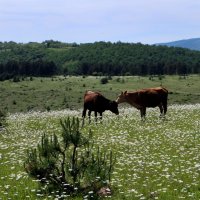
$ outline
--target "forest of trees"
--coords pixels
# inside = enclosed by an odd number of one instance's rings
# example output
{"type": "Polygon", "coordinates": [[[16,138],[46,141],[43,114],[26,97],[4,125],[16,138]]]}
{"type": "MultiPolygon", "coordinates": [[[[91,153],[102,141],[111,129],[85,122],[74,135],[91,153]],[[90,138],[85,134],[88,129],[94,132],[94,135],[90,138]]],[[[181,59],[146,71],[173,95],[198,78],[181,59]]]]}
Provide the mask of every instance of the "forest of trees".
{"type": "Polygon", "coordinates": [[[34,76],[51,76],[57,74],[58,71],[56,66],[54,62],[50,61],[36,60],[38,61],[30,61],[18,62],[14,60],[11,60],[4,64],[0,64],[0,81],[13,78],[14,77],[19,76],[17,77],[34,76]]]}
{"type": "Polygon", "coordinates": [[[196,51],[180,48],[162,46],[148,45],[144,45],[140,43],[125,43],[119,42],[115,43],[107,42],[99,42],[82,44],[70,43],[63,43],[58,41],[48,40],[41,43],[31,42],[26,44],[11,42],[0,42],[0,80],[5,80],[17,75],[20,76],[48,76],[60,74],[73,75],[151,75],[174,74],[195,74],[200,73],[200,51],[196,51]]]}

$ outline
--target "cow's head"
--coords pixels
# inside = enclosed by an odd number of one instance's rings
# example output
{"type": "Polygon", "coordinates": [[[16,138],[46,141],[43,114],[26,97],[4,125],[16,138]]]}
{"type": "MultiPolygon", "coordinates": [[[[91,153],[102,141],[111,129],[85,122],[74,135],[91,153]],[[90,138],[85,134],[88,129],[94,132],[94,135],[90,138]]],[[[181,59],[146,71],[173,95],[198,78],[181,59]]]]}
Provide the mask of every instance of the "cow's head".
{"type": "Polygon", "coordinates": [[[109,110],[117,115],[119,114],[118,107],[118,103],[115,101],[110,101],[109,110]]]}
{"type": "Polygon", "coordinates": [[[125,98],[127,91],[123,92],[121,92],[121,94],[117,97],[116,102],[119,104],[124,102],[127,100],[125,98]]]}

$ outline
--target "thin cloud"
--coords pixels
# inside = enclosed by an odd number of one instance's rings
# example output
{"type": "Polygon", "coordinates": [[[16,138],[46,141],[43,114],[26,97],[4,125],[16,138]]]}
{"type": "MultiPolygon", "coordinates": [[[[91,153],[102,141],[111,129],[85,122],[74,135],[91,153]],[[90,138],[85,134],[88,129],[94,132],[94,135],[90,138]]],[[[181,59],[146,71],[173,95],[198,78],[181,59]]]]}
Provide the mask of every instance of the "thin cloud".
{"type": "Polygon", "coordinates": [[[199,12],[200,6],[200,2],[195,0],[152,0],[148,1],[144,0],[137,1],[127,0],[72,0],[15,0],[1,0],[0,15],[1,37],[1,41],[8,41],[12,40],[17,42],[40,41],[48,39],[53,39],[68,42],[91,42],[103,40],[106,41],[119,41],[132,42],[153,43],[162,42],[186,38],[199,37],[200,28],[199,24],[200,18],[199,12]]]}

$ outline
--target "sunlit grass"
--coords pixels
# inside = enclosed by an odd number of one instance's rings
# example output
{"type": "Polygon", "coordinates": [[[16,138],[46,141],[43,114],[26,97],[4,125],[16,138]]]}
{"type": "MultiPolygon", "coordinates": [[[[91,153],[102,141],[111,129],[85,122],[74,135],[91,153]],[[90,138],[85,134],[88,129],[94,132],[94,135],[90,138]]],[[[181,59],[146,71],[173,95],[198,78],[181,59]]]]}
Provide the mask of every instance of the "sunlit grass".
{"type": "MultiPolygon", "coordinates": [[[[96,145],[107,150],[111,149],[117,157],[117,159],[111,182],[113,193],[112,199],[160,199],[164,200],[189,199],[200,199],[200,104],[194,105],[176,105],[170,106],[167,115],[165,119],[160,119],[158,109],[148,109],[146,122],[142,122],[140,118],[139,111],[133,108],[120,108],[120,115],[116,116],[106,111],[102,122],[87,124],[82,129],[82,133],[87,133],[90,128],[93,132],[93,136],[96,145]]],[[[37,186],[37,181],[30,179],[25,172],[23,168],[23,163],[26,156],[26,150],[31,147],[36,147],[39,140],[44,132],[49,134],[56,133],[61,133],[61,128],[59,124],[60,118],[64,119],[68,116],[81,116],[81,110],[74,111],[66,110],[54,112],[35,112],[23,114],[15,114],[9,115],[7,120],[8,126],[6,130],[0,132],[0,199],[39,199],[40,195],[44,199],[53,199],[53,194],[43,197],[37,186]]]]}
{"type": "Polygon", "coordinates": [[[74,76],[40,77],[34,77],[31,82],[29,77],[24,79],[19,82],[14,82],[11,80],[1,82],[0,89],[1,94],[0,97],[0,111],[3,111],[11,113],[20,112],[53,110],[74,109],[80,109],[83,105],[83,97],[86,90],[92,90],[101,92],[105,97],[115,101],[120,92],[125,90],[132,91],[138,90],[143,88],[163,86],[169,90],[169,104],[192,104],[199,103],[200,97],[199,85],[200,85],[200,75],[190,75],[185,78],[180,78],[180,76],[174,75],[164,75],[161,81],[159,76],[155,76],[153,79],[148,76],[112,76],[107,84],[101,84],[101,79],[104,77],[88,76],[74,76]]]}

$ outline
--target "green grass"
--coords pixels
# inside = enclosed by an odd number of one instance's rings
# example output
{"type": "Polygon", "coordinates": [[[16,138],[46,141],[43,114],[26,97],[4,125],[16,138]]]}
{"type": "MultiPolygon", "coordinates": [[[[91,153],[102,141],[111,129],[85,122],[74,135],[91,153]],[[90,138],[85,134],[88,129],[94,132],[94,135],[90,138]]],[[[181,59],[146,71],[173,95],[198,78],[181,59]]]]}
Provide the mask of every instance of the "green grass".
{"type": "Polygon", "coordinates": [[[101,84],[100,81],[102,77],[72,77],[68,77],[64,78],[63,76],[51,78],[33,78],[33,82],[28,78],[21,82],[5,81],[0,83],[0,110],[12,113],[19,112],[26,112],[30,110],[40,111],[49,110],[61,110],[67,108],[73,109],[82,108],[83,104],[83,96],[86,90],[94,90],[102,92],[106,97],[115,100],[120,92],[126,90],[135,90],[143,88],[160,86],[161,84],[167,88],[170,92],[169,99],[169,104],[183,104],[200,103],[200,91],[199,87],[200,83],[200,75],[189,75],[186,79],[182,79],[178,76],[166,76],[160,81],[158,77],[154,77],[153,80],[149,80],[149,77],[126,76],[122,77],[114,77],[106,84],[101,84]]]}
{"type": "MultiPolygon", "coordinates": [[[[124,199],[160,199],[164,200],[191,199],[200,199],[200,117],[200,105],[194,103],[200,103],[200,77],[197,75],[190,75],[185,79],[181,79],[177,76],[166,76],[161,82],[156,76],[152,81],[147,77],[112,77],[108,84],[101,85],[100,81],[102,77],[74,77],[34,78],[32,82],[28,78],[23,81],[16,83],[9,81],[0,82],[0,110],[7,111],[8,113],[7,121],[8,125],[5,131],[0,130],[0,200],[15,199],[39,199],[42,195],[38,188],[38,183],[27,176],[24,170],[23,165],[26,155],[26,150],[32,147],[36,147],[39,140],[44,132],[49,134],[56,133],[60,134],[61,128],[59,124],[59,120],[68,116],[81,116],[83,97],[85,90],[94,90],[101,91],[106,97],[114,100],[122,90],[135,90],[143,88],[159,86],[162,83],[169,91],[169,109],[166,120],[158,119],[159,113],[158,109],[147,109],[147,119],[145,123],[141,122],[139,112],[135,108],[131,108],[124,103],[119,106],[121,116],[117,117],[109,112],[104,113],[103,123],[87,125],[81,131],[86,134],[92,128],[96,145],[100,145],[101,148],[112,149],[117,157],[117,161],[111,183],[113,191],[113,199],[119,200],[124,199]],[[51,112],[40,112],[48,109],[50,107],[51,112]],[[37,112],[26,112],[32,110],[37,112]]],[[[50,193],[49,197],[42,197],[42,199],[54,199],[50,193]]]]}
{"type": "MultiPolygon", "coordinates": [[[[90,125],[86,122],[85,126],[80,131],[86,135],[91,128],[95,144],[108,151],[112,149],[117,158],[113,174],[111,183],[113,194],[111,199],[115,200],[128,199],[126,200],[150,199],[173,200],[182,199],[195,200],[200,199],[200,117],[200,104],[194,105],[173,105],[169,106],[167,116],[165,120],[159,118],[159,109],[147,109],[147,121],[141,122],[139,111],[134,108],[120,108],[120,115],[116,116],[108,111],[104,113],[103,122],[96,124],[92,122],[90,125]]],[[[8,115],[7,122],[8,124],[7,129],[0,132],[0,199],[39,199],[40,195],[44,199],[53,199],[53,195],[49,193],[49,197],[42,195],[37,186],[37,181],[30,179],[25,172],[23,167],[23,163],[26,157],[26,150],[32,147],[36,147],[43,133],[51,134],[54,133],[61,134],[61,128],[59,124],[59,120],[71,116],[81,116],[81,110],[63,110],[61,111],[22,113],[8,115]]]]}

